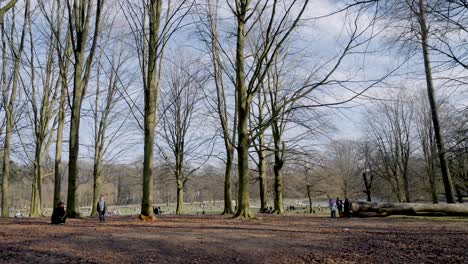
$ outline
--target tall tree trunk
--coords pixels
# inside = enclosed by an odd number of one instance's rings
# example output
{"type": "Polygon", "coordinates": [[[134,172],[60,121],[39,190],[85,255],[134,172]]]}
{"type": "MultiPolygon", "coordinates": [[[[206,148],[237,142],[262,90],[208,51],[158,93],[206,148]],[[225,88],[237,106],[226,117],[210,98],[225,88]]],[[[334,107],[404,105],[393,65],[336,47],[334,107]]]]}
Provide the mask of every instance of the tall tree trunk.
{"type": "Polygon", "coordinates": [[[246,6],[245,9],[242,13],[237,15],[237,35],[236,60],[235,64],[236,68],[236,82],[238,114],[238,122],[237,126],[238,134],[238,168],[239,180],[237,208],[236,217],[249,218],[253,216],[250,209],[249,198],[249,168],[248,164],[249,160],[249,137],[248,124],[250,109],[250,103],[251,99],[248,94],[246,84],[244,66],[245,57],[244,53],[245,39],[245,33],[244,29],[245,25],[245,12],[247,8],[246,6]]]}
{"type": "Polygon", "coordinates": [[[61,202],[61,182],[62,178],[61,171],[62,146],[63,142],[63,133],[65,118],[65,104],[67,83],[66,78],[62,78],[61,86],[60,107],[59,105],[58,122],[56,140],[55,152],[54,173],[54,199],[53,206],[54,211],[59,202],[61,202]]]}
{"type": "Polygon", "coordinates": [[[313,212],[312,205],[312,200],[311,189],[311,185],[307,184],[307,192],[309,204],[309,213],[312,213],[313,212]]]}
{"type": "Polygon", "coordinates": [[[455,203],[452,180],[447,162],[444,141],[440,126],[437,103],[435,98],[435,94],[433,82],[431,65],[429,55],[428,32],[425,14],[425,7],[424,0],[419,0],[419,12],[418,17],[421,33],[421,41],[423,53],[425,73],[428,94],[434,130],[440,165],[447,203],[455,203]]]}
{"type": "MultiPolygon", "coordinates": [[[[60,41],[57,39],[57,51],[59,59],[59,67],[60,75],[59,77],[60,81],[59,83],[61,87],[60,94],[59,110],[58,115],[58,119],[55,150],[54,173],[54,197],[53,208],[54,212],[59,202],[62,202],[61,190],[62,178],[61,169],[62,157],[63,135],[64,126],[65,120],[66,102],[68,85],[68,71],[70,63],[70,57],[72,50],[71,43],[70,32],[68,32],[66,38],[65,52],[61,51],[60,45],[60,41]]],[[[57,21],[57,32],[60,33],[60,27],[62,20],[60,15],[57,21]]],[[[60,1],[58,1],[58,6],[57,10],[60,11],[60,1]]],[[[60,37],[59,33],[56,37],[60,37]]]]}
{"type": "Polygon", "coordinates": [[[75,55],[76,60],[75,65],[74,77],[73,100],[71,110],[70,128],[69,137],[69,170],[68,181],[67,204],[67,216],[72,218],[80,216],[78,206],[76,194],[77,186],[78,166],[79,144],[79,133],[81,109],[81,106],[83,98],[83,89],[81,75],[82,77],[82,69],[83,51],[75,55]]]}
{"type": "Polygon", "coordinates": [[[99,36],[99,28],[103,2],[105,0],[97,0],[94,25],[94,33],[92,37],[92,45],[87,53],[88,32],[90,25],[90,18],[93,5],[93,1],[89,1],[81,0],[80,2],[74,1],[72,7],[68,4],[69,22],[69,27],[71,31],[71,35],[74,57],[74,79],[72,100],[69,141],[69,172],[67,200],[67,216],[71,218],[80,217],[76,194],[77,186],[78,167],[79,147],[79,134],[81,111],[81,106],[84,99],[96,48],[99,36]],[[85,53],[89,54],[85,60],[85,53]]]}
{"type": "Polygon", "coordinates": [[[158,59],[157,48],[162,6],[162,0],[155,1],[151,1],[149,8],[149,29],[148,62],[145,91],[144,92],[145,107],[144,116],[144,150],[143,173],[143,191],[141,207],[141,218],[149,216],[152,221],[153,213],[152,207],[153,203],[153,165],[154,131],[155,133],[157,103],[159,88],[157,77],[157,57],[158,59]]]}
{"type": "Polygon", "coordinates": [[[266,174],[266,170],[265,147],[264,149],[265,142],[264,127],[263,112],[264,103],[262,100],[263,94],[265,90],[261,89],[258,94],[258,122],[259,130],[258,128],[259,133],[258,138],[258,146],[256,146],[256,149],[258,157],[259,180],[260,196],[260,211],[263,212],[267,207],[267,195],[266,174]]]}

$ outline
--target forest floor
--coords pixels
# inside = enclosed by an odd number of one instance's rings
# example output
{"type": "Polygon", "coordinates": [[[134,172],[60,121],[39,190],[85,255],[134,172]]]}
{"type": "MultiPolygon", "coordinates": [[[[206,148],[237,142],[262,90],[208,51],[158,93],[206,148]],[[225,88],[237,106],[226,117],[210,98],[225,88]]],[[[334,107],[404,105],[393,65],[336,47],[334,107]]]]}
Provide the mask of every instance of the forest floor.
{"type": "Polygon", "coordinates": [[[304,215],[277,216],[273,215],[259,215],[253,220],[237,220],[223,216],[180,216],[162,215],[153,223],[140,222],[135,216],[120,216],[108,217],[106,223],[100,224],[95,218],[75,219],[68,219],[65,225],[49,225],[49,218],[38,218],[0,219],[0,263],[224,263],[411,263],[468,263],[468,219],[412,218],[368,218],[334,219],[304,215]]]}

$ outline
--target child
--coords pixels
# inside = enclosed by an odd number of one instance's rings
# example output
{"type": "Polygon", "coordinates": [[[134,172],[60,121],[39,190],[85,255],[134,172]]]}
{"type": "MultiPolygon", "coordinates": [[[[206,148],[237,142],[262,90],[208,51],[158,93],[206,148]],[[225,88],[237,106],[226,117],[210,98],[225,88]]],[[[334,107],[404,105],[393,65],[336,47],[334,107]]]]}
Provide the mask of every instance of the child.
{"type": "Polygon", "coordinates": [[[336,205],[335,200],[331,199],[329,201],[329,205],[331,212],[331,218],[336,218],[336,205]]]}
{"type": "Polygon", "coordinates": [[[101,195],[97,204],[97,209],[99,216],[99,221],[101,222],[105,222],[106,204],[105,205],[104,195],[101,195]]]}

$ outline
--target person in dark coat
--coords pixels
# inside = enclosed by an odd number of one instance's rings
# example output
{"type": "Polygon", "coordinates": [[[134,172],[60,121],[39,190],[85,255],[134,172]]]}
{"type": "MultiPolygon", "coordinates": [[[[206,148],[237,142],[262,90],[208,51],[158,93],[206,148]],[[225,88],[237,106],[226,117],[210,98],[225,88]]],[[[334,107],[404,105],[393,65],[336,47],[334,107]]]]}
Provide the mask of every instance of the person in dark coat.
{"type": "Polygon", "coordinates": [[[336,202],[337,207],[339,215],[339,217],[343,217],[343,201],[338,198],[340,197],[337,197],[336,202]]]}
{"type": "Polygon", "coordinates": [[[66,218],[66,213],[65,209],[64,204],[63,202],[59,202],[56,208],[55,208],[51,217],[51,220],[52,224],[65,224],[66,218]]]}
{"type": "Polygon", "coordinates": [[[159,215],[161,212],[161,211],[160,207],[153,207],[153,212],[155,215],[159,215]]]}
{"type": "Polygon", "coordinates": [[[105,198],[104,200],[104,195],[101,195],[97,204],[97,211],[99,215],[99,221],[101,222],[105,222],[106,207],[105,198]]]}
{"type": "Polygon", "coordinates": [[[348,198],[346,198],[344,204],[344,217],[348,217],[348,219],[351,215],[350,214],[350,200],[349,202],[348,198]]]}

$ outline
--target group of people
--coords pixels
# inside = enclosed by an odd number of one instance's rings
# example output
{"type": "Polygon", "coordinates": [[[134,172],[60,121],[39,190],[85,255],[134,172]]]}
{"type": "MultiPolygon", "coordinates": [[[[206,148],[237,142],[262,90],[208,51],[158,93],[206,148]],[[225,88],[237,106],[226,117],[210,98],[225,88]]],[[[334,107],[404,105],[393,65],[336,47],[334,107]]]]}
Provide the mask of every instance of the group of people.
{"type": "Polygon", "coordinates": [[[352,205],[351,201],[347,198],[346,197],[344,202],[338,197],[337,196],[336,200],[332,199],[329,200],[329,206],[331,213],[331,218],[336,218],[336,212],[338,209],[339,217],[344,217],[348,218],[351,217],[351,205],[352,205]]]}
{"type": "MultiPolygon", "coordinates": [[[[64,204],[63,202],[59,202],[57,206],[53,211],[53,213],[51,217],[51,223],[54,224],[65,224],[67,215],[64,204]]],[[[103,195],[101,195],[97,204],[97,210],[99,217],[99,221],[101,222],[105,222],[106,208],[106,203],[103,195]]]]}

